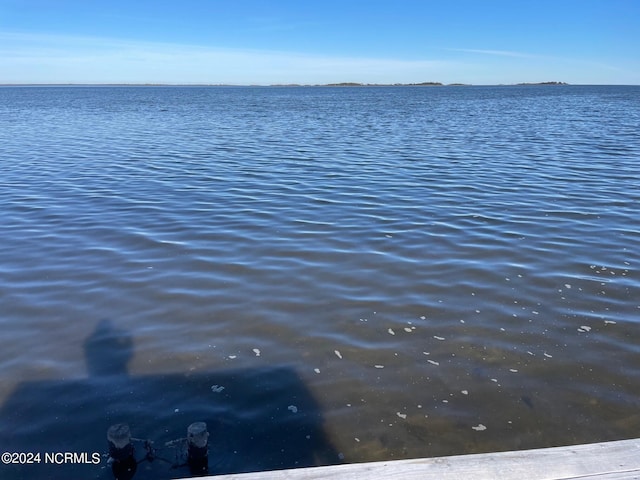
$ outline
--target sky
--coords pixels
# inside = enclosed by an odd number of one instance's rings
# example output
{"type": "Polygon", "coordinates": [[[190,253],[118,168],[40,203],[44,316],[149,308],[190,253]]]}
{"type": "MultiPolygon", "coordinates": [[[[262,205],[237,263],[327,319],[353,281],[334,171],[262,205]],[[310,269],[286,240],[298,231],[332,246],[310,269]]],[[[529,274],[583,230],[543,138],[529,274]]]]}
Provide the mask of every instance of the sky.
{"type": "Polygon", "coordinates": [[[97,0],[0,0],[0,84],[45,83],[137,83],[266,85],[273,84],[319,84],[345,82],[374,83],[410,83],[433,82],[487,85],[527,82],[561,81],[573,84],[640,84],[640,0],[450,0],[97,0]]]}

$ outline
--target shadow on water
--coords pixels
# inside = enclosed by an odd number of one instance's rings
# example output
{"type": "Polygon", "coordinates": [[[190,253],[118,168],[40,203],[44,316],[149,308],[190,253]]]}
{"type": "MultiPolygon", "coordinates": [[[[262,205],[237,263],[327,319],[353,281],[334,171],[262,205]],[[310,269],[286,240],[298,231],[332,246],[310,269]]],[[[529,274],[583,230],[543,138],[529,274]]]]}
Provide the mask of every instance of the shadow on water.
{"type": "Polygon", "coordinates": [[[94,453],[107,454],[106,431],[112,425],[125,422],[130,427],[137,462],[136,480],[184,478],[191,475],[185,464],[187,427],[194,422],[206,422],[209,434],[208,474],[234,473],[291,468],[339,463],[338,455],[323,432],[323,419],[319,406],[295,371],[289,367],[219,371],[207,373],[129,376],[126,368],[133,355],[132,338],[107,320],[103,320],[85,343],[86,360],[90,376],[85,380],[25,382],[19,385],[0,411],[0,444],[2,451],[40,453],[34,463],[23,465],[0,465],[0,477],[6,480],[60,478],[111,479],[113,474],[105,456],[97,459],[94,453]],[[153,440],[153,456],[149,455],[143,439],[153,440]],[[60,453],[79,453],[80,457],[65,459],[60,453]]]}

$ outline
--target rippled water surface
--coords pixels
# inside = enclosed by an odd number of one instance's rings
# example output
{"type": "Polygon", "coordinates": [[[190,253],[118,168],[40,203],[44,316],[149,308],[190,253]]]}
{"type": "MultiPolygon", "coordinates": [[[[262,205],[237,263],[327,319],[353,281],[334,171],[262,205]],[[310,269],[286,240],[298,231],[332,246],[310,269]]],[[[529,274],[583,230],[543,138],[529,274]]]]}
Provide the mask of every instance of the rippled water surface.
{"type": "MultiPolygon", "coordinates": [[[[518,87],[351,88],[113,87],[0,87],[0,374],[0,446],[5,450],[106,452],[106,428],[127,421],[136,437],[154,439],[157,445],[184,436],[189,422],[206,420],[210,433],[210,473],[216,473],[543,447],[637,437],[640,430],[640,87],[526,86],[518,87]]],[[[74,470],[87,478],[111,478],[105,460],[99,465],[0,465],[0,474],[19,479],[74,470]]],[[[170,461],[141,462],[136,478],[174,478],[190,474],[184,468],[170,469],[170,461]]]]}

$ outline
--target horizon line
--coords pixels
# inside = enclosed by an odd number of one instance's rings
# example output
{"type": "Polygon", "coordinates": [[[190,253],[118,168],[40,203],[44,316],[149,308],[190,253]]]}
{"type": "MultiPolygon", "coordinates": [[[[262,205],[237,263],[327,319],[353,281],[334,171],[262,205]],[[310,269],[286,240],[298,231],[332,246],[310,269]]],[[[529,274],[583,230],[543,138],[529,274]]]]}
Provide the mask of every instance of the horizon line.
{"type": "Polygon", "coordinates": [[[48,82],[0,83],[0,87],[22,86],[26,87],[31,86],[118,86],[159,87],[163,86],[204,87],[355,87],[435,87],[458,86],[640,86],[636,84],[612,84],[570,83],[559,81],[546,81],[542,82],[495,83],[487,84],[426,82],[412,83],[372,83],[350,82],[312,83],[277,83],[271,84],[249,83],[208,83],[196,82],[192,83],[182,82],[98,82],[48,82]]]}

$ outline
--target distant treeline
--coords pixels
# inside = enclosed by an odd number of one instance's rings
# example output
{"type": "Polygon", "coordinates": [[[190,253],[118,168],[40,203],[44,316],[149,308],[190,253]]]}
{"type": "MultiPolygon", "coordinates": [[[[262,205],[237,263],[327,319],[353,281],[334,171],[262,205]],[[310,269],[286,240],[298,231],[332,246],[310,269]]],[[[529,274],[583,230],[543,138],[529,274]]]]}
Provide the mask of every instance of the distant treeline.
{"type": "Polygon", "coordinates": [[[404,83],[382,84],[363,83],[353,82],[343,82],[339,83],[331,83],[318,86],[335,86],[339,87],[350,86],[442,86],[443,84],[439,82],[432,82],[410,83],[404,83]]]}
{"type": "Polygon", "coordinates": [[[564,82],[554,81],[550,81],[548,82],[528,83],[519,83],[516,85],[568,85],[568,83],[564,82]]]}

